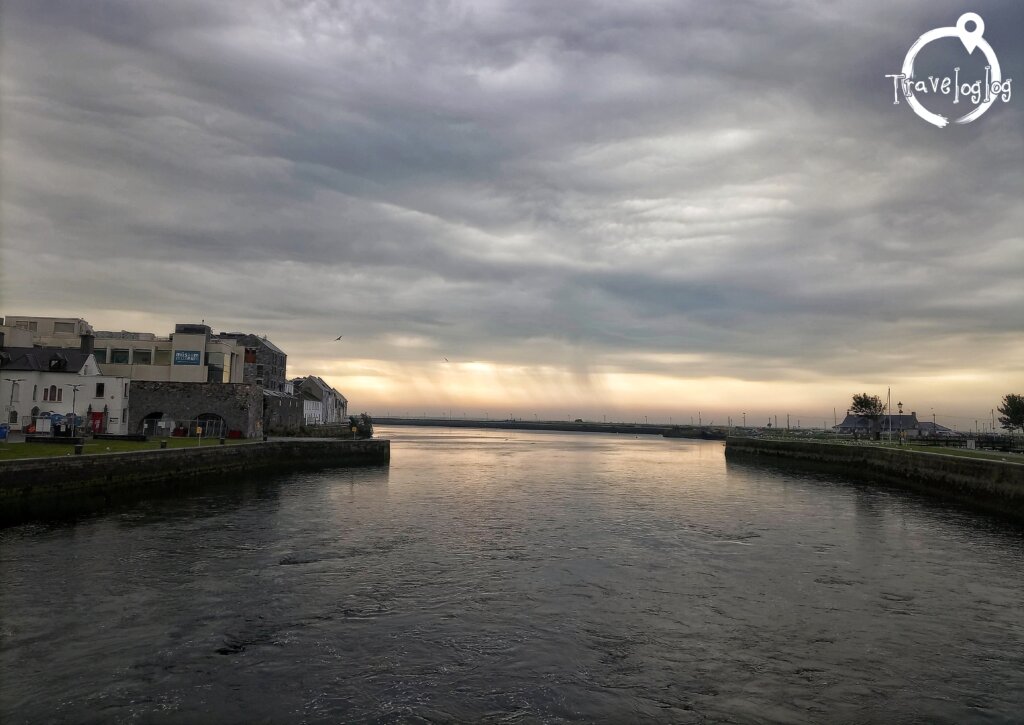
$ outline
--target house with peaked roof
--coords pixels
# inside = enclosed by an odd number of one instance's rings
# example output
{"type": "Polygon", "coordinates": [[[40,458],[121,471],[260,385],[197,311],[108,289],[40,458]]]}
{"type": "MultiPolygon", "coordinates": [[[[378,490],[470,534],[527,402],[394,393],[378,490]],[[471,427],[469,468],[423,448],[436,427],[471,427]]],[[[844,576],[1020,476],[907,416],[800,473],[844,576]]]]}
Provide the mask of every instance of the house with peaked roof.
{"type": "Polygon", "coordinates": [[[77,420],[76,425],[92,432],[127,433],[129,398],[129,378],[102,374],[91,351],[91,335],[83,335],[81,349],[54,347],[6,347],[0,337],[0,400],[5,412],[3,419],[14,430],[45,433],[71,424],[73,414],[77,420]]]}
{"type": "Polygon", "coordinates": [[[323,379],[317,376],[308,376],[304,378],[297,378],[291,381],[295,391],[303,400],[303,413],[306,424],[342,423],[347,422],[348,414],[348,402],[345,396],[326,383],[323,379]]]}
{"type": "Polygon", "coordinates": [[[875,425],[868,417],[854,415],[848,412],[842,422],[832,429],[839,433],[869,436],[874,430],[886,436],[890,430],[895,437],[902,433],[909,437],[943,437],[956,435],[951,429],[929,422],[923,422],[918,420],[915,412],[904,414],[881,415],[875,425]]]}
{"type": "Polygon", "coordinates": [[[918,425],[916,413],[907,414],[881,415],[876,422],[865,416],[859,416],[848,413],[842,422],[833,429],[840,433],[867,435],[874,431],[888,432],[890,430],[894,433],[901,431],[907,431],[916,430],[918,425]]]}
{"type": "Polygon", "coordinates": [[[287,354],[264,336],[247,333],[231,332],[222,332],[213,336],[210,340],[233,341],[244,349],[242,368],[242,382],[258,384],[268,391],[285,392],[287,354]]]}

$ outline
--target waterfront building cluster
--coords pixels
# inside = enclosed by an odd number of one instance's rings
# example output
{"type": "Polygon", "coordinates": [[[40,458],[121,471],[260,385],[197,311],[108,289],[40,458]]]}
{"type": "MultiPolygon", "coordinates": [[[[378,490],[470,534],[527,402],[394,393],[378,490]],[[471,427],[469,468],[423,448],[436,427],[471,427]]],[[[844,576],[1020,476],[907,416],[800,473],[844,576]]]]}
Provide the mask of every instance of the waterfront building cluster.
{"type": "Polygon", "coordinates": [[[1,422],[13,430],[28,433],[68,433],[68,429],[94,433],[168,435],[194,435],[198,432],[229,437],[253,437],[276,432],[290,432],[306,425],[345,422],[348,415],[348,399],[318,376],[287,377],[287,354],[264,336],[238,332],[216,332],[204,322],[180,324],[167,337],[145,332],[95,330],[85,319],[9,315],[0,319],[0,401],[6,410],[1,422]]]}

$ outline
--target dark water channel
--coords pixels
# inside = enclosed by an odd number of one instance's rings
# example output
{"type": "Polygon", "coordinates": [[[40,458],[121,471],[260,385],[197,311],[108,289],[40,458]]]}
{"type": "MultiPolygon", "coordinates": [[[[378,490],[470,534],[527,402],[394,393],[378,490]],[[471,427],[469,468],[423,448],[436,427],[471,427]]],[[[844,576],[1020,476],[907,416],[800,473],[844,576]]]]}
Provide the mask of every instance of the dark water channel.
{"type": "Polygon", "coordinates": [[[1024,532],[1020,527],[894,489],[876,488],[824,475],[725,462],[721,443],[602,435],[395,428],[390,469],[343,470],[218,485],[191,494],[123,505],[105,513],[9,527],[0,531],[0,723],[70,722],[275,723],[306,722],[1021,722],[1024,718],[1024,532]]]}

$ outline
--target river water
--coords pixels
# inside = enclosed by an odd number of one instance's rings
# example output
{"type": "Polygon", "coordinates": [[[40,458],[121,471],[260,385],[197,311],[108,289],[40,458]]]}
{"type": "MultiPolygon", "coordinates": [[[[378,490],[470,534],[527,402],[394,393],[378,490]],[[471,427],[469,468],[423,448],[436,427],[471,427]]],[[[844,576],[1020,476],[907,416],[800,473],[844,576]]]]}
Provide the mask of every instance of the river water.
{"type": "Polygon", "coordinates": [[[816,473],[724,461],[722,443],[608,435],[393,428],[391,468],[338,470],[211,485],[204,490],[118,506],[103,513],[9,527],[0,531],[0,721],[224,723],[356,722],[1020,722],[1024,713],[1024,533],[1020,527],[911,494],[816,473]]]}

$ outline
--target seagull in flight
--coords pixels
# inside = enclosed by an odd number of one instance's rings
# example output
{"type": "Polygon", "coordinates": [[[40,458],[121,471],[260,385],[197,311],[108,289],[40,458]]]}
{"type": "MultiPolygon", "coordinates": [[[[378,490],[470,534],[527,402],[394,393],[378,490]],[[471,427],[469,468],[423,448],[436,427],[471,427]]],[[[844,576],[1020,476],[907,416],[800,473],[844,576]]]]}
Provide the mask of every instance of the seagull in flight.
{"type": "Polygon", "coordinates": [[[335,341],[340,341],[342,339],[343,335],[339,335],[336,339],[335,337],[335,341]]]}
{"type": "Polygon", "coordinates": [[[449,362],[448,358],[446,357],[443,358],[445,362],[449,362]]]}

